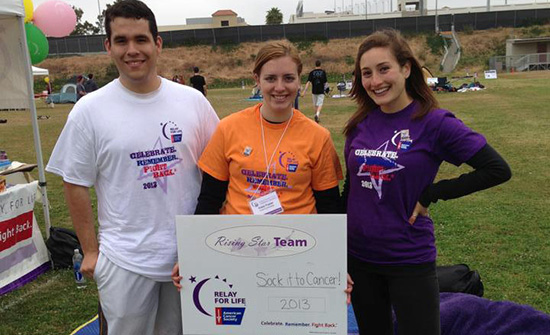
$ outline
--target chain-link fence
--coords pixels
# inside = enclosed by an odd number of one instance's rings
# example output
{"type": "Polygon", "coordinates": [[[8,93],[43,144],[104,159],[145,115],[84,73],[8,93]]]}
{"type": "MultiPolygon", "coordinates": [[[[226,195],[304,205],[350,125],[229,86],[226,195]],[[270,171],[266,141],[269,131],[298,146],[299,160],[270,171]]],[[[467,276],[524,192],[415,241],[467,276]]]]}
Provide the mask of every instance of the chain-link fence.
{"type": "MultiPolygon", "coordinates": [[[[242,42],[263,41],[274,39],[287,39],[294,41],[321,40],[364,36],[383,28],[394,28],[406,33],[416,33],[434,31],[435,27],[435,16],[429,16],[408,17],[365,20],[293,24],[232,27],[173,31],[160,33],[166,47],[203,44],[210,45],[237,44],[242,42]]],[[[501,11],[489,12],[439,15],[438,22],[441,30],[450,30],[453,23],[456,31],[473,30],[481,30],[500,27],[519,27],[550,21],[550,8],[542,9],[501,11]]],[[[91,36],[71,36],[63,38],[49,38],[49,55],[77,54],[105,52],[103,44],[106,35],[95,35],[91,36]]]]}

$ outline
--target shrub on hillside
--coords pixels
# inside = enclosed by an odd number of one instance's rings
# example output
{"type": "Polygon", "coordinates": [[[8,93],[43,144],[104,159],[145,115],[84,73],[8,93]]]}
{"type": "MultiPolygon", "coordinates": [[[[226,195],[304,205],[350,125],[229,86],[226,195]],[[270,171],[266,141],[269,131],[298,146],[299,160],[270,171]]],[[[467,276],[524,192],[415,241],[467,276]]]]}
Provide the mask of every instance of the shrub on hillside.
{"type": "Polygon", "coordinates": [[[213,44],[212,49],[215,53],[217,50],[219,46],[219,50],[223,53],[231,53],[237,50],[239,46],[239,43],[236,43],[230,40],[224,40],[217,44],[218,45],[214,45],[213,44]]]}
{"type": "Polygon", "coordinates": [[[306,52],[312,49],[314,45],[314,42],[311,40],[290,40],[299,51],[306,51],[306,52]]]}
{"type": "Polygon", "coordinates": [[[183,41],[182,46],[191,47],[201,45],[201,42],[198,40],[194,38],[188,38],[183,41]]]}
{"type": "Polygon", "coordinates": [[[545,34],[546,32],[546,30],[542,27],[537,25],[526,28],[524,28],[522,32],[525,38],[533,38],[538,37],[545,34]]]}
{"type": "Polygon", "coordinates": [[[536,25],[543,25],[550,24],[550,19],[546,18],[527,18],[529,19],[525,19],[521,22],[520,26],[524,27],[528,27],[536,25]]]}
{"type": "Polygon", "coordinates": [[[432,54],[436,55],[440,55],[443,54],[444,50],[444,43],[445,43],[442,37],[437,34],[433,33],[426,35],[426,42],[432,54]]]}
{"type": "Polygon", "coordinates": [[[473,25],[467,24],[463,26],[463,30],[464,34],[468,35],[472,35],[474,32],[474,27],[472,26],[473,25]]]}

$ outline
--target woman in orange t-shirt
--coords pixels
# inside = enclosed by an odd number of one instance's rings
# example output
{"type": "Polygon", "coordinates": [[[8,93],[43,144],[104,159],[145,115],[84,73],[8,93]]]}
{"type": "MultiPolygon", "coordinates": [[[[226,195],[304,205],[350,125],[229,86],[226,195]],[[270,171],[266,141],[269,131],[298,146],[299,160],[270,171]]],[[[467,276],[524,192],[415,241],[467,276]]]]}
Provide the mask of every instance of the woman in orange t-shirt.
{"type": "Polygon", "coordinates": [[[341,167],[328,130],[309,119],[293,107],[294,99],[300,86],[301,61],[296,50],[290,43],[274,42],[266,45],[259,51],[253,72],[256,83],[263,93],[263,102],[228,116],[222,120],[198,162],[204,176],[195,214],[296,214],[337,213],[340,209],[338,183],[342,176],[341,167]],[[265,206],[258,206],[258,200],[265,206]]]}
{"type": "MultiPolygon", "coordinates": [[[[263,46],[257,54],[253,71],[255,80],[263,95],[264,102],[228,116],[221,121],[198,163],[204,175],[195,214],[296,214],[339,213],[341,206],[338,184],[342,177],[341,167],[329,131],[305,116],[292,106],[300,85],[302,64],[297,51],[290,43],[274,42],[263,46]]],[[[181,289],[178,265],[175,265],[173,275],[174,284],[181,289]]]]}

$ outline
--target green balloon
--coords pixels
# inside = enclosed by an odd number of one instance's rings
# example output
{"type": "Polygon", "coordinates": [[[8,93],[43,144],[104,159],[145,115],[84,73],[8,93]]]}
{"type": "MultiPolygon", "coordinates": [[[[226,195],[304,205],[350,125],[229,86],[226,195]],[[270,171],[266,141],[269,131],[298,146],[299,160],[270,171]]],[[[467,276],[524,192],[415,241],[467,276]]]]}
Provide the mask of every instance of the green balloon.
{"type": "Polygon", "coordinates": [[[49,52],[49,45],[47,39],[40,29],[31,23],[25,23],[25,28],[28,48],[30,55],[32,65],[42,62],[47,56],[49,52]]]}

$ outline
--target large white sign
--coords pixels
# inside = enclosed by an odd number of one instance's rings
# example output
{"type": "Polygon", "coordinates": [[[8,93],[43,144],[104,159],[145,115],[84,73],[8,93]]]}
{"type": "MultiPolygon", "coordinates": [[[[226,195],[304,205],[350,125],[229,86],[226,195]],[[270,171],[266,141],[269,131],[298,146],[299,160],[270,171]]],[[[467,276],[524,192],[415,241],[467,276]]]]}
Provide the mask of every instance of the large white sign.
{"type": "Polygon", "coordinates": [[[281,215],[273,216],[233,215],[177,216],[178,256],[182,278],[182,306],[184,334],[230,334],[249,335],[268,334],[272,335],[331,334],[342,335],[347,334],[347,313],[345,288],[347,284],[346,247],[346,215],[281,215]]]}
{"type": "Polygon", "coordinates": [[[48,270],[50,266],[47,251],[39,229],[33,214],[36,193],[38,181],[32,183],[15,185],[0,194],[0,296],[15,289],[34,279],[39,275],[48,270]]]}

